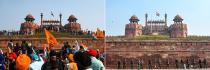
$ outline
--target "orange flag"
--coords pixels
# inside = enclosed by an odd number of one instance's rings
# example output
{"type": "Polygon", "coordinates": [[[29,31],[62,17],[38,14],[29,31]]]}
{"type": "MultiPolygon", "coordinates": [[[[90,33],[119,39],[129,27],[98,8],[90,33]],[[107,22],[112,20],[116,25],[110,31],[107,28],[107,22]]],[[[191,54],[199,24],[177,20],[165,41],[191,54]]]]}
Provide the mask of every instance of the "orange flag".
{"type": "Polygon", "coordinates": [[[47,41],[50,47],[52,47],[56,45],[58,45],[58,43],[56,39],[48,30],[44,29],[47,41]]]}
{"type": "Polygon", "coordinates": [[[101,31],[98,27],[95,33],[96,38],[104,38],[104,34],[103,31],[101,31]]]}

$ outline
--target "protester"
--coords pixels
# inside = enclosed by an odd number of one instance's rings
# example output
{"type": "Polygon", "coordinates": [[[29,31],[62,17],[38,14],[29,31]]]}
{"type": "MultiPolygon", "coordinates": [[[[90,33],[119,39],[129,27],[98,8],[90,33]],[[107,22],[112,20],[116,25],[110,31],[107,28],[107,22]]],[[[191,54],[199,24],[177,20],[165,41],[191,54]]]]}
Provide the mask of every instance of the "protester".
{"type": "Polygon", "coordinates": [[[139,60],[138,63],[138,70],[143,69],[143,61],[139,60]]]}
{"type": "Polygon", "coordinates": [[[208,68],[208,63],[207,59],[205,59],[203,60],[204,68],[208,68]]]}
{"type": "Polygon", "coordinates": [[[22,51],[23,53],[27,53],[27,49],[28,45],[25,40],[23,40],[21,45],[22,51]]]}
{"type": "Polygon", "coordinates": [[[77,63],[74,62],[74,57],[73,59],[74,54],[70,53],[68,56],[69,63],[66,65],[67,69],[68,70],[78,70],[77,63]]]}
{"type": "Polygon", "coordinates": [[[97,54],[96,58],[98,59],[103,63],[105,59],[105,57],[103,53],[102,55],[99,49],[97,49],[97,54]]]}
{"type": "Polygon", "coordinates": [[[28,46],[26,47],[27,51],[28,56],[29,55],[33,53],[34,51],[35,53],[34,46],[33,47],[32,43],[28,43],[28,46]]]}
{"type": "Polygon", "coordinates": [[[44,63],[43,59],[41,58],[43,57],[38,56],[38,55],[34,53],[32,54],[31,55],[32,62],[29,66],[29,70],[41,70],[41,68],[44,63]]]}
{"type": "Polygon", "coordinates": [[[120,69],[121,69],[121,63],[119,59],[117,66],[118,64],[117,68],[120,69]]]}
{"type": "Polygon", "coordinates": [[[68,53],[73,53],[72,47],[70,46],[68,42],[65,42],[63,47],[61,48],[61,52],[60,56],[62,56],[59,58],[64,59],[65,62],[67,62],[68,58],[67,60],[68,53]]]}
{"type": "Polygon", "coordinates": [[[91,59],[90,56],[85,52],[79,51],[77,52],[76,52],[74,56],[73,56],[75,61],[77,64],[78,70],[94,70],[90,67],[91,63],[91,59]]]}
{"type": "Polygon", "coordinates": [[[58,59],[57,58],[56,53],[53,49],[50,53],[50,61],[49,59],[46,63],[45,62],[41,68],[41,70],[55,70],[53,69],[57,70],[56,69],[60,70],[64,70],[64,63],[62,62],[58,59]],[[57,66],[54,66],[55,65],[57,66]]]}
{"type": "Polygon", "coordinates": [[[132,67],[129,68],[133,69],[134,68],[134,64],[132,59],[130,62],[130,66],[132,67]]]}
{"type": "Polygon", "coordinates": [[[175,62],[176,68],[179,68],[179,62],[176,58],[175,62]]]}
{"type": "Polygon", "coordinates": [[[124,70],[126,67],[126,59],[124,59],[123,62],[123,66],[122,66],[124,70]]]}
{"type": "Polygon", "coordinates": [[[8,43],[8,50],[13,50],[14,49],[14,45],[12,40],[11,39],[8,43]]]}
{"type": "Polygon", "coordinates": [[[97,51],[92,49],[88,49],[90,50],[87,52],[89,56],[90,54],[91,61],[92,65],[91,63],[91,68],[94,70],[105,70],[105,68],[103,64],[100,60],[96,59],[97,53],[97,51]]]}
{"type": "Polygon", "coordinates": [[[15,61],[17,57],[16,53],[10,50],[9,50],[8,54],[8,58],[9,70],[15,70],[16,64],[16,62],[15,61]]]}
{"type": "Polygon", "coordinates": [[[16,70],[28,70],[29,65],[31,62],[30,56],[29,58],[26,54],[23,54],[19,53],[21,54],[17,57],[16,62],[16,70]]]}
{"type": "Polygon", "coordinates": [[[14,52],[18,55],[19,55],[18,52],[18,51],[23,49],[22,48],[19,44],[20,43],[16,43],[15,47],[14,48],[14,52]]]}
{"type": "Polygon", "coordinates": [[[152,65],[151,60],[148,60],[148,63],[149,69],[152,69],[152,65]]]}
{"type": "Polygon", "coordinates": [[[0,70],[5,70],[6,69],[5,64],[5,58],[3,53],[1,49],[0,50],[0,70]]]}
{"type": "Polygon", "coordinates": [[[189,69],[189,60],[187,58],[186,63],[186,68],[189,69]]]}

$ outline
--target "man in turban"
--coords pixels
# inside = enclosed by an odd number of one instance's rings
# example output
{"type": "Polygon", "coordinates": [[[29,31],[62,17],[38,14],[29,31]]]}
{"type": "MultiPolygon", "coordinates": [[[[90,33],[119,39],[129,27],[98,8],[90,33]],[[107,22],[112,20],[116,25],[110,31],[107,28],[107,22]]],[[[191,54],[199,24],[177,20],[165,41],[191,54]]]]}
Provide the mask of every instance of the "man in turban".
{"type": "Polygon", "coordinates": [[[56,69],[60,70],[64,70],[64,63],[62,62],[58,59],[57,60],[57,55],[56,57],[57,53],[53,50],[51,51],[50,52],[50,60],[43,64],[41,68],[41,70],[52,70],[56,69]]]}
{"type": "Polygon", "coordinates": [[[43,57],[38,56],[38,55],[34,53],[30,55],[32,60],[32,62],[29,66],[29,70],[41,70],[41,68],[44,63],[43,59],[41,58],[43,57]]]}
{"type": "Polygon", "coordinates": [[[97,53],[97,51],[92,49],[89,49],[88,52],[87,52],[91,59],[92,65],[91,63],[91,68],[94,70],[105,70],[105,68],[103,64],[100,60],[96,59],[97,53]]]}
{"type": "Polygon", "coordinates": [[[17,57],[16,62],[16,70],[28,70],[29,65],[31,62],[31,61],[30,57],[25,54],[21,54],[17,57]]]}
{"type": "Polygon", "coordinates": [[[78,70],[77,63],[74,62],[74,57],[73,59],[74,54],[70,53],[68,56],[68,58],[69,62],[66,66],[68,70],[78,70]]]}

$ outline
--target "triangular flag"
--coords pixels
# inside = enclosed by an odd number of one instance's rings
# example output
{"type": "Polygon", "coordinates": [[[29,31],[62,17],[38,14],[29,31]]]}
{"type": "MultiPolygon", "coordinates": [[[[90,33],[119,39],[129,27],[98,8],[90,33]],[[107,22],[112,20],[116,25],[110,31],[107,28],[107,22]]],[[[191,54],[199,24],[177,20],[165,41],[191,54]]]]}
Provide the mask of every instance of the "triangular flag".
{"type": "Polygon", "coordinates": [[[50,48],[54,46],[59,44],[58,43],[56,39],[48,30],[45,29],[44,28],[46,37],[47,41],[48,45],[49,43],[49,48],[50,48]]]}

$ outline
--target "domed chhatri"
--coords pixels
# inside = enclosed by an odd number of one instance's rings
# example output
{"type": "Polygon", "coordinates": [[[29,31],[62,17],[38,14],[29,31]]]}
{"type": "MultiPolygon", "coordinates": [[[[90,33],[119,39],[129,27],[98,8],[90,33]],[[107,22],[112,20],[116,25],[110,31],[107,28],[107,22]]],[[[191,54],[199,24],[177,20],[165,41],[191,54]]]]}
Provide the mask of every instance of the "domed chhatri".
{"type": "Polygon", "coordinates": [[[174,17],[173,21],[176,22],[182,22],[183,20],[183,18],[179,15],[178,14],[174,17]]]}
{"type": "Polygon", "coordinates": [[[132,15],[134,16],[131,16],[130,20],[129,18],[130,22],[138,22],[139,20],[137,16],[136,15],[132,15]]]}
{"type": "Polygon", "coordinates": [[[139,20],[137,16],[136,15],[132,15],[130,19],[135,20],[139,20]]]}
{"type": "Polygon", "coordinates": [[[69,22],[76,22],[77,20],[77,19],[74,15],[70,15],[68,19],[69,22]]]}
{"type": "Polygon", "coordinates": [[[22,34],[27,34],[25,35],[33,34],[38,27],[38,25],[33,22],[35,20],[33,16],[30,14],[28,14],[25,18],[25,22],[23,23],[21,23],[20,32],[22,34]]]}
{"type": "Polygon", "coordinates": [[[36,19],[30,14],[28,14],[25,18],[26,21],[34,21],[36,19]]]}

